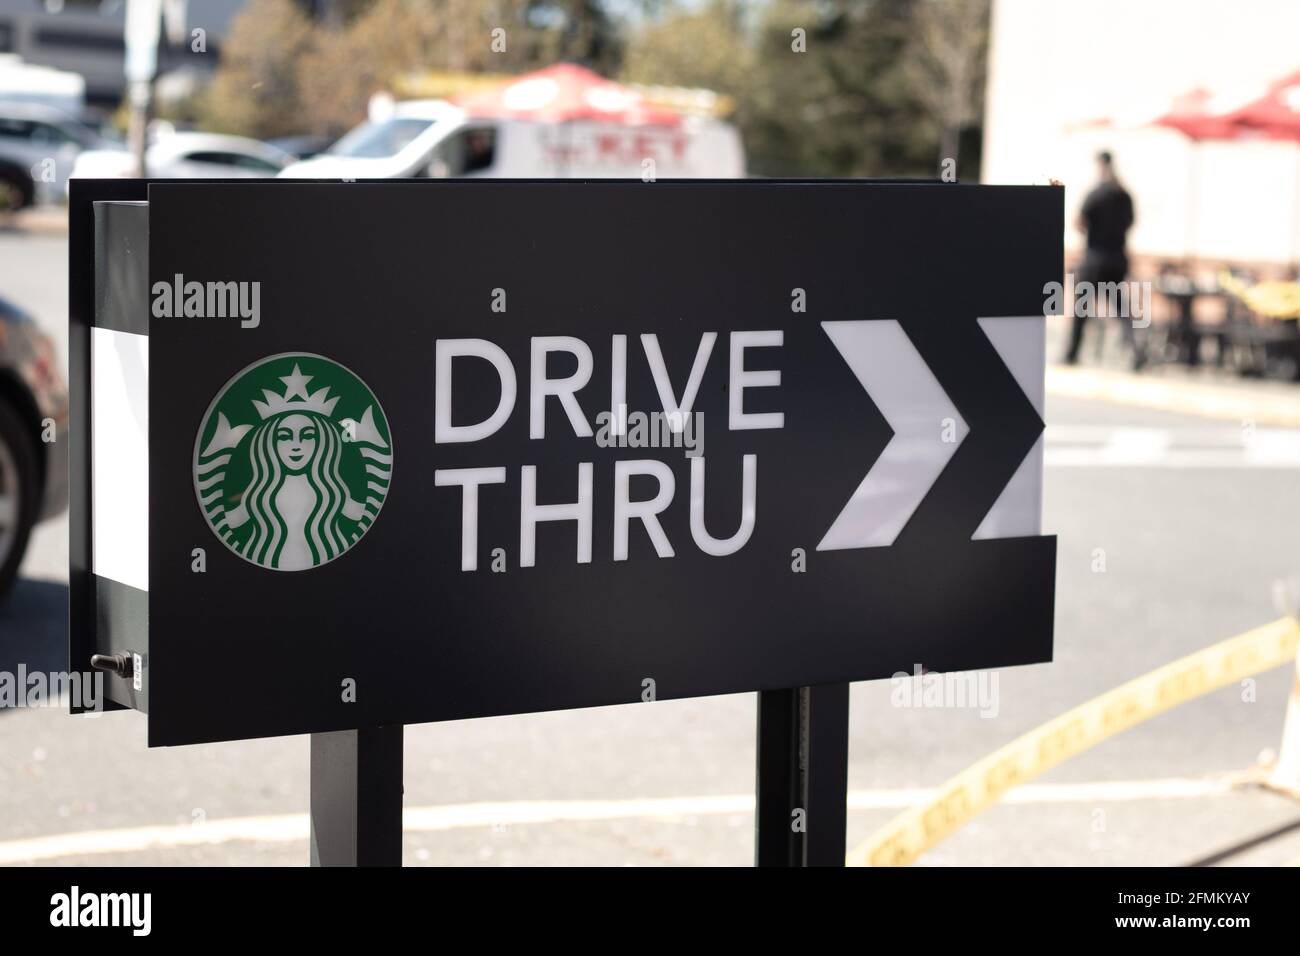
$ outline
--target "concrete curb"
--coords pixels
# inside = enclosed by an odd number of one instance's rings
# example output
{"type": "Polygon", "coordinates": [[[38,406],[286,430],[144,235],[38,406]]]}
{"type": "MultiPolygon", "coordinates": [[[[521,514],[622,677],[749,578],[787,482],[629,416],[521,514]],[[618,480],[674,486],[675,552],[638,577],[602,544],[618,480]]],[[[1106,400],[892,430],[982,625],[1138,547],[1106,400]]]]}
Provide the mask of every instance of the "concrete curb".
{"type": "Polygon", "coordinates": [[[1116,370],[1050,365],[1046,373],[1046,391],[1051,396],[1098,400],[1151,409],[1232,421],[1243,425],[1252,424],[1300,428],[1300,385],[1275,382],[1222,381],[1199,381],[1122,372],[1116,370]]]}

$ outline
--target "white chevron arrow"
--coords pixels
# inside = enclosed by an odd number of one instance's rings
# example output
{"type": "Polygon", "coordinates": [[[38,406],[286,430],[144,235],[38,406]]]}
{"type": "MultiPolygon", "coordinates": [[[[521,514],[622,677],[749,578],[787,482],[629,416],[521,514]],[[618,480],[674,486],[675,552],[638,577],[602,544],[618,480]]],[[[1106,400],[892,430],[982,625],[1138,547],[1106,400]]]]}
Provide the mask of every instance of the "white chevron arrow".
{"type": "Polygon", "coordinates": [[[817,547],[819,551],[889,546],[893,543],[970,430],[898,322],[894,320],[824,321],[822,327],[895,433],[817,547]]]}
{"type": "MultiPolygon", "coordinates": [[[[978,323],[1040,417],[1044,418],[1045,376],[1045,316],[1038,315],[1019,317],[981,317],[978,323]]],[[[976,540],[1010,537],[1041,535],[1042,488],[1044,461],[1044,437],[1040,435],[972,537],[976,540]]]]}

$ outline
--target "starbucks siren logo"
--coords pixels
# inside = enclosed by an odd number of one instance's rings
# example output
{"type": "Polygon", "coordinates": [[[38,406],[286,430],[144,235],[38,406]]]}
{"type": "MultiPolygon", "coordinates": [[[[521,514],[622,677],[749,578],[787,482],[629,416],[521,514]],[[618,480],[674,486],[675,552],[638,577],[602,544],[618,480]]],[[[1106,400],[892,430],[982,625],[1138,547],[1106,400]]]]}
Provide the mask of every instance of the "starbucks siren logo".
{"type": "Polygon", "coordinates": [[[365,383],[344,366],[316,354],[285,352],[250,365],[227,382],[205,414],[195,443],[194,480],[199,504],[210,527],[234,553],[262,567],[288,572],[324,565],[352,547],[376,519],[389,489],[393,457],[389,427],[380,405],[365,383]]]}

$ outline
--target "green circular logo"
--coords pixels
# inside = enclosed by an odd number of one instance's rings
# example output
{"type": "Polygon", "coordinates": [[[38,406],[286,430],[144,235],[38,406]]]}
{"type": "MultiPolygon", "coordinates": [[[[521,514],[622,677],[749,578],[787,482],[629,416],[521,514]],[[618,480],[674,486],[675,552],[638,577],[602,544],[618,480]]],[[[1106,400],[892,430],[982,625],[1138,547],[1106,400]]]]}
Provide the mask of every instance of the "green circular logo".
{"type": "Polygon", "coordinates": [[[222,388],[205,413],[195,443],[193,474],[198,502],[211,529],[235,554],[261,567],[284,571],[304,570],[330,562],[351,548],[376,520],[390,487],[393,452],[388,422],[378,401],[365,383],[347,368],[323,356],[307,353],[285,353],[260,360],[239,372],[222,388]]]}

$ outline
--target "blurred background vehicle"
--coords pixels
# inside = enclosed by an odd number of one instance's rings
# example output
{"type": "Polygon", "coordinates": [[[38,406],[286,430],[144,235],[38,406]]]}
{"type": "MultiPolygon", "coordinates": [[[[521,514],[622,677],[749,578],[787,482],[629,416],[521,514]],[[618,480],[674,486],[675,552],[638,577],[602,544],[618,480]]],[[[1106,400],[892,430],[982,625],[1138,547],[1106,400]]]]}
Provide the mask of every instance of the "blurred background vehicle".
{"type": "Polygon", "coordinates": [[[7,595],[21,563],[31,530],[37,521],[62,512],[67,506],[68,496],[65,434],[68,417],[68,396],[59,367],[59,358],[50,337],[40,331],[32,317],[0,298],[0,602],[7,595]]]}
{"type": "MultiPolygon", "coordinates": [[[[295,161],[294,157],[271,145],[244,137],[198,132],[172,132],[161,136],[150,145],[144,157],[149,177],[162,178],[250,178],[274,176],[295,161]]],[[[83,151],[77,157],[70,176],[74,178],[118,178],[136,175],[137,164],[134,156],[124,147],[83,151]]]]}
{"type": "Polygon", "coordinates": [[[86,124],[54,107],[22,102],[0,102],[0,211],[11,211],[24,208],[38,202],[55,202],[61,200],[66,191],[66,181],[76,159],[85,150],[114,149],[113,143],[86,124]]]}
{"type": "Polygon", "coordinates": [[[745,175],[744,151],[738,132],[732,125],[708,116],[692,115],[648,102],[639,92],[574,64],[558,64],[539,71],[461,94],[450,101],[439,99],[397,102],[386,96],[372,98],[369,118],[320,155],[289,167],[280,175],[307,178],[484,177],[544,178],[567,177],[739,178],[745,175]]]}
{"type": "Polygon", "coordinates": [[[325,152],[335,142],[335,138],[327,135],[309,134],[301,134],[274,138],[268,141],[269,145],[286,153],[298,160],[306,160],[325,152]]]}

